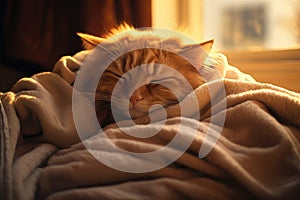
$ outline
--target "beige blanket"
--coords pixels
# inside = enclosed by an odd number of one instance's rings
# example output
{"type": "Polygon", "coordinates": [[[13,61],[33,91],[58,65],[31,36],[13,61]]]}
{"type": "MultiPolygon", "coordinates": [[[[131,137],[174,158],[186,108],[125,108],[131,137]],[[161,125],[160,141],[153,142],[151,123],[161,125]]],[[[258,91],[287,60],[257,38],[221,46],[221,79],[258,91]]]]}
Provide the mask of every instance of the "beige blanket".
{"type": "MultiPolygon", "coordinates": [[[[192,142],[179,158],[166,167],[153,171],[141,173],[122,172],[109,167],[95,159],[79,140],[73,121],[71,106],[72,84],[79,64],[78,60],[70,57],[60,60],[53,73],[45,73],[21,80],[12,88],[12,92],[0,94],[0,140],[1,144],[0,199],[163,199],[300,199],[300,94],[271,85],[255,82],[248,76],[241,73],[235,68],[228,68],[228,78],[200,86],[195,92],[199,101],[199,109],[193,109],[184,117],[179,117],[178,104],[167,109],[168,118],[159,133],[150,138],[138,139],[128,135],[115,125],[111,125],[105,129],[105,133],[112,143],[123,149],[138,153],[152,152],[169,143],[178,132],[179,124],[183,131],[182,140],[191,137],[191,131],[197,133],[192,142]],[[226,113],[225,123],[217,143],[206,157],[199,159],[199,150],[204,143],[209,126],[216,135],[220,127],[209,122],[221,120],[226,113]],[[217,98],[219,85],[225,85],[226,99],[217,98]],[[210,95],[220,101],[210,109],[210,95]],[[193,119],[194,114],[200,112],[202,116],[197,120],[193,119]],[[208,86],[217,89],[209,95],[208,86]],[[226,100],[227,109],[222,109],[221,103],[226,100]],[[27,135],[26,141],[22,135],[27,135]]],[[[169,160],[163,155],[151,160],[114,151],[103,144],[107,140],[101,133],[86,140],[92,147],[92,152],[111,162],[130,167],[155,165],[162,160],[169,160]]],[[[147,126],[137,125],[131,127],[125,122],[121,124],[138,133],[145,133],[161,126],[157,122],[147,126]]],[[[146,117],[135,120],[137,123],[146,124],[151,120],[146,117]]],[[[180,145],[171,147],[169,151],[180,151],[180,145]]],[[[188,101],[189,96],[184,100],[188,101]]]]}

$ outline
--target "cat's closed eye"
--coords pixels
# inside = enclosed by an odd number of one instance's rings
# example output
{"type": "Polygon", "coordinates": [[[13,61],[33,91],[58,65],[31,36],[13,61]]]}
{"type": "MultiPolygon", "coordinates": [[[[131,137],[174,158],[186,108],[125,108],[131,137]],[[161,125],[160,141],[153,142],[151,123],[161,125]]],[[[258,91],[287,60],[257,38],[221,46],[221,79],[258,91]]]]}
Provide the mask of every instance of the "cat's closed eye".
{"type": "Polygon", "coordinates": [[[162,77],[164,78],[155,79],[151,80],[151,83],[156,84],[161,84],[167,81],[170,81],[175,78],[169,77],[162,77]]]}

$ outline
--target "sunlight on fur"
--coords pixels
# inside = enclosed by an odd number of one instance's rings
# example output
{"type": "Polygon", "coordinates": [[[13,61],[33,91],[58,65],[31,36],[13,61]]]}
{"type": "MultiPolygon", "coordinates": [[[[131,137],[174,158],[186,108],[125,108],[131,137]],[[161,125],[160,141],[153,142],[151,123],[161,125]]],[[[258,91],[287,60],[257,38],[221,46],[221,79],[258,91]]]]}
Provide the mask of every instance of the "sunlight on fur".
{"type": "MultiPolygon", "coordinates": [[[[208,81],[200,74],[205,74],[212,80],[224,77],[225,70],[225,66],[227,62],[226,57],[218,54],[209,54],[213,44],[213,40],[206,41],[201,43],[192,43],[192,40],[188,40],[187,37],[183,37],[176,33],[172,34],[163,30],[157,29],[147,28],[140,30],[126,24],[123,24],[115,29],[113,29],[102,37],[93,36],[88,34],[78,33],[83,42],[83,46],[87,49],[92,50],[99,44],[106,43],[110,51],[117,52],[122,48],[133,47],[138,44],[143,44],[146,48],[133,51],[121,56],[108,67],[103,74],[98,84],[95,97],[95,103],[98,119],[101,125],[106,125],[114,122],[111,110],[111,104],[112,92],[116,84],[124,74],[134,67],[146,64],[145,70],[149,70],[156,63],[163,64],[176,70],[184,76],[189,82],[193,89],[198,87],[208,81]],[[183,58],[181,55],[185,55],[190,59],[196,60],[197,66],[193,65],[183,58]],[[155,45],[158,48],[147,48],[147,44],[155,45]],[[217,72],[218,76],[209,77],[213,72],[217,72]],[[205,56],[209,55],[205,61],[200,59],[205,56]],[[170,50],[168,52],[161,48],[170,50]]],[[[150,107],[157,104],[167,107],[176,104],[188,94],[192,91],[184,87],[176,77],[166,72],[152,70],[150,76],[154,76],[150,83],[142,86],[136,89],[130,98],[130,105],[124,105],[124,101],[126,88],[124,88],[124,94],[120,94],[116,100],[119,104],[120,112],[122,107],[129,107],[130,116],[124,115],[124,119],[131,117],[132,119],[148,114],[150,107]],[[167,81],[178,88],[179,98],[169,89],[161,85],[167,81]],[[160,80],[155,80],[156,74],[166,74],[165,78],[160,80]]]]}

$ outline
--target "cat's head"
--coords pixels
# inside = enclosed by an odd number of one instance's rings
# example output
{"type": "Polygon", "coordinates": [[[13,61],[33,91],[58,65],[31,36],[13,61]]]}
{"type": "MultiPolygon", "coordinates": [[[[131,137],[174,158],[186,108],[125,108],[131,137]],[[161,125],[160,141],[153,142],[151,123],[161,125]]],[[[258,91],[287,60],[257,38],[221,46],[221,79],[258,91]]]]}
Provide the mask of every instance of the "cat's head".
{"type": "Polygon", "coordinates": [[[90,50],[107,41],[106,46],[110,51],[117,52],[121,52],[120,49],[125,48],[132,48],[142,43],[145,48],[132,51],[122,55],[112,62],[104,72],[97,86],[95,104],[98,117],[101,124],[104,125],[113,122],[111,110],[110,108],[111,104],[112,93],[118,81],[123,81],[122,87],[113,98],[124,119],[129,117],[136,118],[148,114],[150,108],[154,105],[158,104],[164,107],[176,104],[194,89],[206,82],[205,79],[198,71],[204,72],[212,70],[203,65],[204,59],[211,49],[213,44],[213,40],[197,44],[186,43],[183,38],[176,36],[165,35],[156,32],[151,29],[143,30],[137,30],[127,25],[122,25],[104,37],[98,37],[80,33],[78,34],[82,39],[84,47],[90,50]],[[124,74],[138,66],[142,66],[141,70],[137,70],[134,76],[124,77],[124,74]],[[186,87],[176,72],[182,75],[188,82],[190,87],[186,87]],[[147,79],[147,84],[136,87],[135,82],[144,81],[138,79],[147,79]],[[167,68],[157,67],[157,63],[169,67],[169,71],[167,68]],[[124,108],[129,110],[130,116],[123,112],[124,108]],[[188,61],[189,58],[195,61],[193,65],[188,61]],[[175,89],[169,90],[168,85],[175,89]],[[132,79],[131,81],[126,79],[132,79]]]}

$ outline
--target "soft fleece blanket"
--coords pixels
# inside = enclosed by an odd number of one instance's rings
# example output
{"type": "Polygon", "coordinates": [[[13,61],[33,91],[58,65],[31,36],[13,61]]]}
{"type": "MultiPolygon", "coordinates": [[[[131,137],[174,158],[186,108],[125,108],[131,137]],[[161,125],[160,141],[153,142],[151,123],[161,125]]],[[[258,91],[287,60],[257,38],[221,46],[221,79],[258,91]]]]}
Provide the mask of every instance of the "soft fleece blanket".
{"type": "MultiPolygon", "coordinates": [[[[138,153],[153,151],[166,145],[176,135],[180,122],[184,137],[190,137],[190,132],[197,131],[192,143],[180,157],[167,167],[154,171],[142,173],[132,173],[115,170],[96,160],[79,140],[73,120],[71,106],[72,84],[81,61],[86,54],[82,53],[72,57],[63,57],[55,67],[53,73],[44,73],[22,79],[12,88],[12,92],[0,94],[0,140],[1,144],[0,165],[0,199],[168,199],[300,199],[300,94],[268,84],[255,82],[251,77],[240,72],[236,68],[228,66],[226,78],[205,84],[196,89],[196,94],[199,101],[199,110],[192,110],[184,117],[180,117],[178,105],[170,107],[166,110],[168,118],[159,133],[152,138],[138,139],[126,134],[115,124],[109,125],[102,134],[97,134],[86,140],[93,147],[92,151],[110,161],[129,166],[138,163],[144,166],[154,164],[140,157],[135,157],[108,150],[105,145],[98,145],[106,139],[101,136],[105,133],[112,143],[126,150],[138,153]],[[211,125],[210,121],[221,119],[225,113],[226,119],[221,134],[215,146],[204,158],[200,159],[198,154],[206,135],[209,126],[217,132],[220,127],[211,125]],[[220,84],[224,85],[227,99],[218,98],[218,90],[212,95],[221,103],[226,100],[226,110],[216,104],[215,112],[211,112],[208,86],[217,88],[220,84]],[[192,117],[200,111],[201,115],[200,120],[192,117]]],[[[130,126],[126,122],[122,123],[127,129],[131,129],[138,133],[144,133],[159,128],[157,123],[146,126],[150,119],[145,117],[135,120],[138,125],[130,126]]]]}

